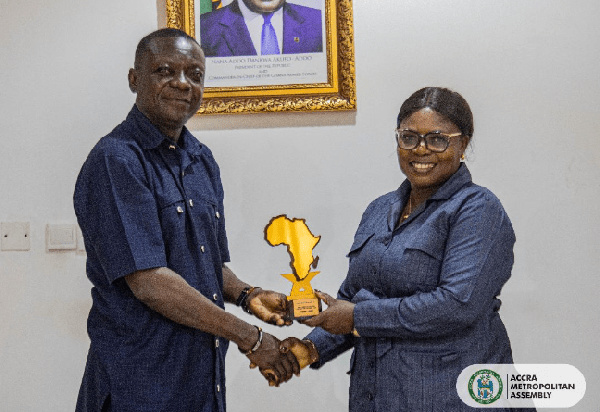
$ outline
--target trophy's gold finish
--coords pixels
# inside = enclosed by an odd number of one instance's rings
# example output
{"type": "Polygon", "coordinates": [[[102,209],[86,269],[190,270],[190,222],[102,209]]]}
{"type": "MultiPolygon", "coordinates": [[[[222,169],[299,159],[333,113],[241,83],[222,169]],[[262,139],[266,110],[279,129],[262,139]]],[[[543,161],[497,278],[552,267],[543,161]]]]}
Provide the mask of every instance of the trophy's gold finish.
{"type": "Polygon", "coordinates": [[[282,276],[292,282],[292,289],[288,298],[288,310],[290,318],[300,320],[307,319],[318,314],[321,310],[321,302],[314,293],[310,282],[319,272],[310,270],[311,266],[316,266],[312,253],[313,249],[320,240],[320,236],[314,236],[307,227],[304,219],[288,219],[286,215],[279,215],[272,219],[265,228],[265,240],[273,246],[285,244],[291,259],[290,265],[293,270],[293,274],[282,274],[282,276]]]}
{"type": "Polygon", "coordinates": [[[317,315],[321,310],[321,303],[314,293],[313,289],[310,284],[313,277],[321,272],[315,271],[317,272],[310,272],[305,278],[298,282],[294,274],[282,274],[282,276],[293,283],[292,289],[289,296],[286,298],[292,303],[288,307],[290,318],[297,319],[305,319],[317,315]]]}

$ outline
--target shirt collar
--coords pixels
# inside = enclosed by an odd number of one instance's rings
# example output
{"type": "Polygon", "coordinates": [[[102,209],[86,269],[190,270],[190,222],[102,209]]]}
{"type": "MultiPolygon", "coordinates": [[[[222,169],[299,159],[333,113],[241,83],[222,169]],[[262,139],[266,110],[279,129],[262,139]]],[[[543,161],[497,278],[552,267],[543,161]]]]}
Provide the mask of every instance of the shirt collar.
{"type": "Polygon", "coordinates": [[[465,163],[461,163],[460,168],[431,196],[430,200],[443,200],[448,199],[453,196],[456,192],[466,185],[472,183],[472,177],[465,163]]]}
{"type": "MultiPolygon", "coordinates": [[[[127,121],[131,122],[137,126],[136,134],[134,133],[135,138],[141,148],[145,150],[157,148],[166,141],[171,144],[175,144],[173,140],[164,135],[134,104],[127,117],[127,121]]],[[[184,125],[178,144],[180,148],[193,155],[199,155],[201,151],[202,146],[198,140],[191,134],[184,125]]]]}
{"type": "MultiPolygon", "coordinates": [[[[258,17],[261,17],[261,26],[263,21],[262,17],[262,13],[257,13],[253,11],[250,10],[246,5],[243,0],[240,0],[237,2],[240,10],[243,16],[246,21],[250,21],[258,17]]],[[[284,6],[283,4],[281,7],[274,12],[273,11],[273,16],[282,15],[284,6]]]]}
{"type": "MultiPolygon", "coordinates": [[[[461,163],[458,169],[428,200],[432,200],[436,199],[441,200],[449,198],[460,189],[467,184],[472,183],[472,177],[465,163],[461,163]]],[[[410,192],[411,186],[409,181],[406,178],[401,185],[396,191],[396,195],[393,202],[407,200],[410,192]]]]}
{"type": "MultiPolygon", "coordinates": [[[[424,203],[414,210],[409,219],[410,220],[421,212],[431,200],[445,200],[451,197],[463,187],[473,182],[472,178],[466,164],[462,163],[457,171],[424,203]]],[[[407,201],[410,194],[411,186],[409,181],[406,178],[401,185],[396,191],[396,195],[392,198],[388,213],[388,226],[390,230],[393,230],[403,208],[407,201]]]]}
{"type": "Polygon", "coordinates": [[[239,8],[244,18],[244,20],[249,21],[261,16],[261,14],[259,13],[254,12],[249,9],[242,0],[239,0],[238,3],[239,8]]]}

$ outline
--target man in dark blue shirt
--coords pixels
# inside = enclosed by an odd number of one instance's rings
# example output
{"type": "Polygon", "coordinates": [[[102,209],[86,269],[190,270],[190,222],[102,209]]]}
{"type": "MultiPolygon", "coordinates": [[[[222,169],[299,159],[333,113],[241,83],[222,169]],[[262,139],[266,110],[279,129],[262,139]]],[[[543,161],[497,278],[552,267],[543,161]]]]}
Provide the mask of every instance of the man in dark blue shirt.
{"type": "Polygon", "coordinates": [[[292,353],[280,353],[278,339],[224,311],[224,302],[236,303],[266,322],[285,325],[286,295],[251,287],[242,281],[224,264],[229,258],[224,219],[223,193],[218,166],[209,149],[194,138],[183,125],[198,109],[202,99],[205,65],[204,53],[195,40],[179,30],[162,29],[141,40],[136,51],[135,65],[128,75],[131,91],[137,94],[136,101],[126,120],[98,142],[88,157],[77,180],[74,197],[75,211],[84,236],[87,255],[87,275],[91,282],[93,303],[88,320],[88,331],[91,341],[87,363],[77,404],[77,411],[225,411],[224,360],[229,341],[233,341],[274,385],[287,380],[300,369],[292,353]]]}

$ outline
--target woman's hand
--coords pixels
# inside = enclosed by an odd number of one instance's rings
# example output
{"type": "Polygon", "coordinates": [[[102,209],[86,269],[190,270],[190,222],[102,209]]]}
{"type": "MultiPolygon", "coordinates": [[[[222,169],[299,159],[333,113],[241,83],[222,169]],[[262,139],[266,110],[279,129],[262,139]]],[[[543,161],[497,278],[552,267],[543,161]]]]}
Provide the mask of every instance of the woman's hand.
{"type": "Polygon", "coordinates": [[[355,304],[348,301],[336,299],[325,293],[319,291],[315,291],[316,296],[318,297],[328,306],[326,310],[308,320],[301,322],[312,327],[319,327],[333,334],[346,334],[351,333],[354,327],[354,323],[353,312],[355,304]]]}
{"type": "Polygon", "coordinates": [[[301,369],[319,360],[319,355],[316,348],[312,342],[308,340],[303,340],[293,337],[288,337],[280,343],[280,350],[283,354],[289,351],[293,353],[297,360],[301,369]]]}

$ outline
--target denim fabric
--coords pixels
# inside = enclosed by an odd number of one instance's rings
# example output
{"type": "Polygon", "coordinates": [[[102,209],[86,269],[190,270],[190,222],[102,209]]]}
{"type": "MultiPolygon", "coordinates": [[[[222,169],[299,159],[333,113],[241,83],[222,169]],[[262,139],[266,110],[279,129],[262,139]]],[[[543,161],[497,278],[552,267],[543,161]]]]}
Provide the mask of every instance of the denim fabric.
{"type": "Polygon", "coordinates": [[[511,274],[515,238],[511,223],[499,200],[487,189],[473,184],[467,167],[463,165],[432,197],[422,204],[399,227],[397,223],[410,193],[410,182],[404,181],[400,188],[373,201],[364,213],[349,253],[349,270],[337,297],[355,302],[354,324],[361,337],[334,336],[318,328],[306,337],[315,343],[321,358],[317,368],[349,348],[354,347],[351,364],[350,411],[437,411],[441,412],[475,410],[463,404],[455,390],[456,379],[464,367],[477,363],[512,363],[510,342],[498,312],[501,302],[497,297],[511,274]]]}
{"type": "Polygon", "coordinates": [[[222,292],[222,264],[229,260],[223,208],[223,194],[218,167],[209,149],[197,141],[185,128],[177,144],[162,135],[134,105],[126,120],[98,142],[83,165],[76,184],[74,203],[76,214],[84,237],[87,254],[87,275],[93,285],[92,291],[93,305],[88,318],[88,331],[91,343],[77,407],[77,411],[96,411],[109,395],[113,411],[225,411],[224,360],[228,344],[222,338],[218,345],[215,336],[174,323],[151,310],[135,298],[124,280],[124,276],[139,270],[157,267],[168,267],[183,277],[187,282],[220,307],[224,307],[222,292]]]}

